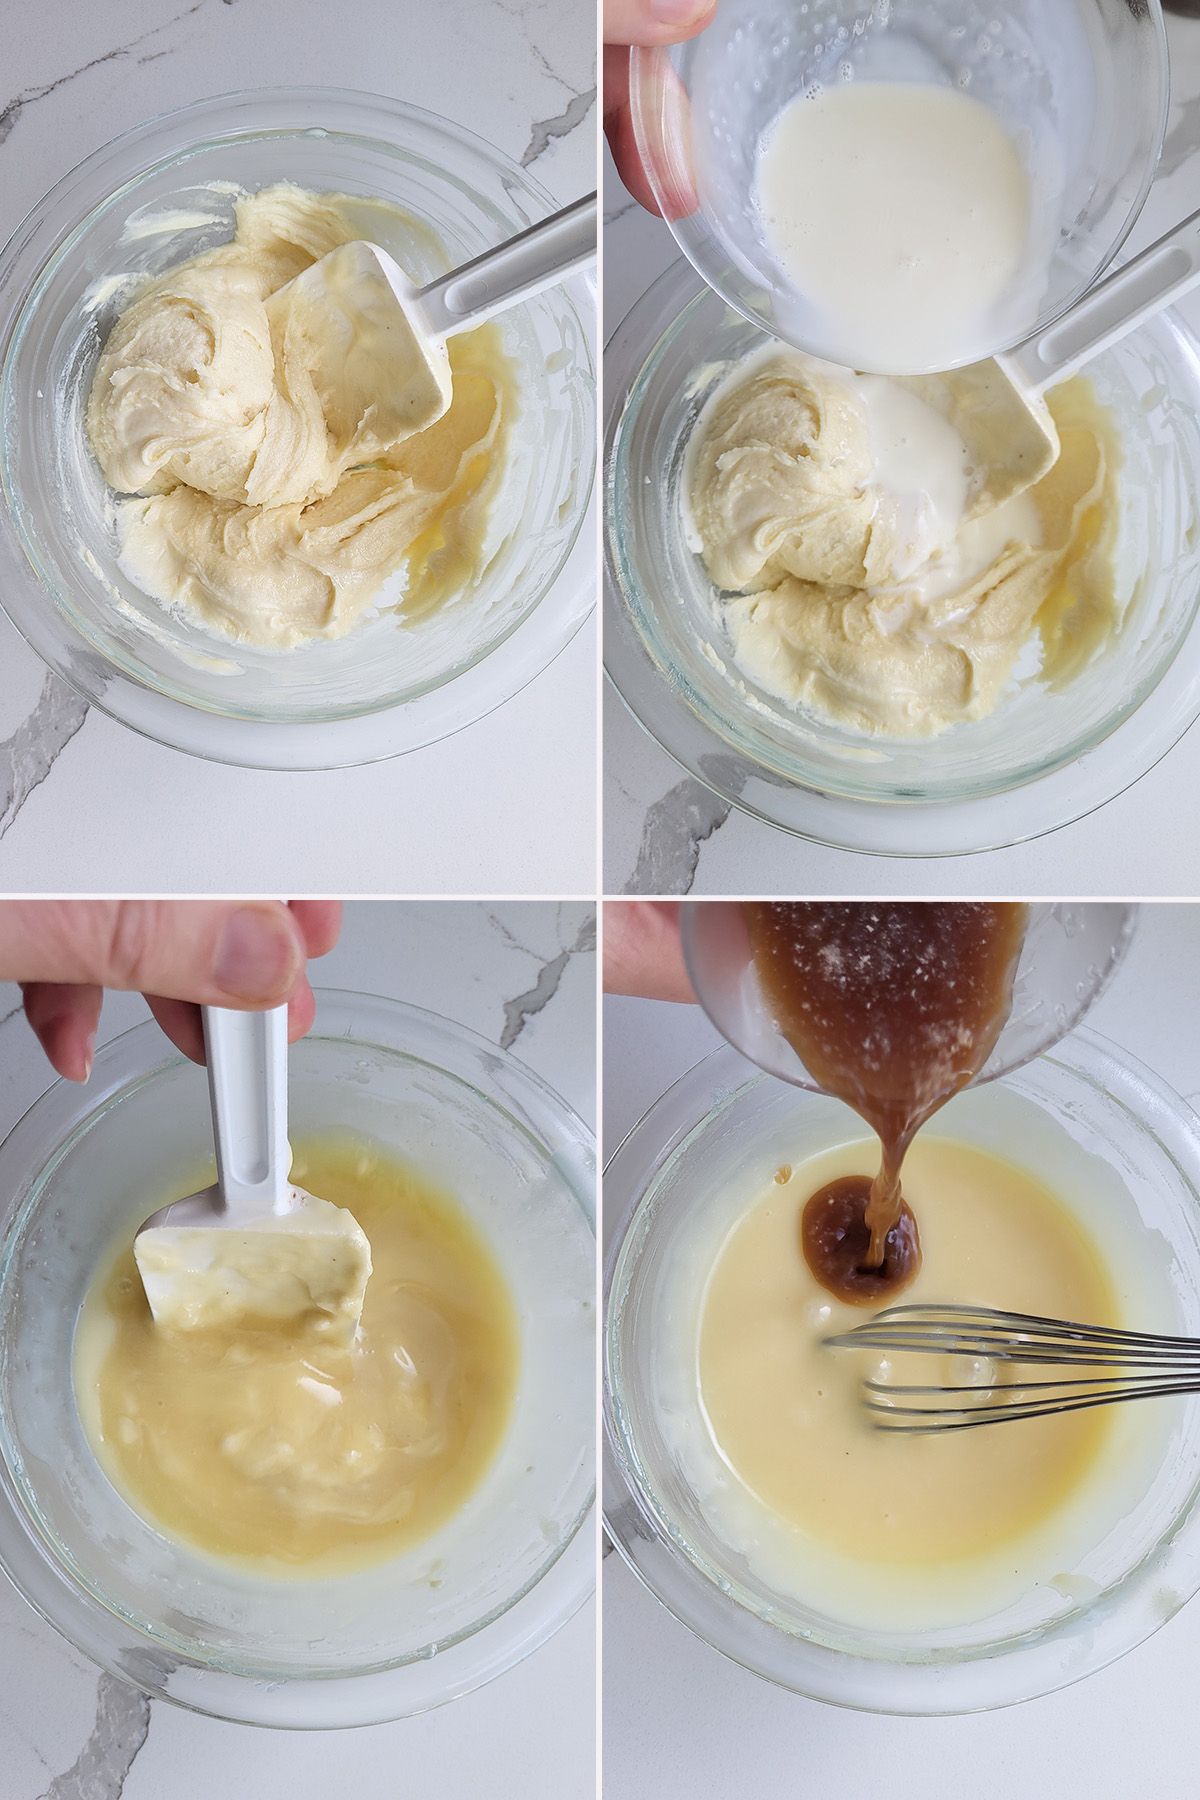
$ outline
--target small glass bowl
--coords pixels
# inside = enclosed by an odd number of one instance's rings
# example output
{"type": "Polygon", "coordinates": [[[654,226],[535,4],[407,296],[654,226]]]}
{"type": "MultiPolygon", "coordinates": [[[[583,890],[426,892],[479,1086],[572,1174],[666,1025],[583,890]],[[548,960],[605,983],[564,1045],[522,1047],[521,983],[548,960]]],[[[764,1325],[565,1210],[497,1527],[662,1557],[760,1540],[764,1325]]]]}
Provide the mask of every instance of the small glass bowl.
{"type": "MultiPolygon", "coordinates": [[[[1109,902],[1031,902],[1014,982],[1011,1012],[989,1058],[971,1085],[994,1080],[1045,1052],[1075,1027],[1110,984],[1132,941],[1139,909],[1134,905],[1109,902]]],[[[699,900],[682,902],[680,912],[683,953],[694,992],[703,1009],[726,1040],[768,1074],[815,1091],[822,1091],[791,1044],[785,1039],[764,1000],[754,964],[742,902],[699,900]]]]}
{"type": "MultiPolygon", "coordinates": [[[[713,1517],[713,1500],[729,1482],[707,1472],[693,1355],[676,1355],[680,1342],[694,1348],[703,1283],[730,1228],[770,1183],[775,1167],[860,1138],[862,1126],[841,1103],[754,1073],[733,1048],[721,1047],[665,1094],[626,1138],[604,1172],[605,1206],[621,1219],[606,1270],[605,1507],[609,1534],[645,1585],[696,1634],[742,1665],[783,1687],[834,1704],[895,1714],[951,1714],[1003,1706],[1053,1691],[1100,1669],[1148,1637],[1200,1588],[1200,1397],[1116,1408],[1094,1482],[1104,1490],[1066,1564],[1052,1564],[1026,1592],[987,1617],[926,1629],[866,1629],[766,1580],[751,1546],[734,1544],[713,1517]]],[[[1181,1098],[1122,1050],[1083,1027],[1050,1054],[951,1101],[928,1130],[1021,1164],[1047,1184],[1110,1251],[1128,1324],[1193,1335],[1200,1333],[1200,1121],[1181,1098]]]]}
{"type": "Polygon", "coordinates": [[[686,44],[632,52],[630,91],[635,136],[647,177],[680,247],[709,285],[742,315],[797,346],[839,363],[870,368],[869,346],[847,344],[839,324],[800,293],[765,243],[755,196],[759,145],[782,108],[796,97],[856,80],[924,82],[967,93],[987,105],[1007,127],[1031,178],[1032,218],[1024,262],[988,324],[995,341],[965,347],[959,363],[1007,349],[1058,316],[1107,267],[1135,221],[1154,177],[1166,125],[1169,82],[1166,38],[1159,0],[1134,5],[1127,0],[1012,0],[1000,9],[987,0],[724,0],[710,25],[686,44]]]}
{"type": "Polygon", "coordinates": [[[0,1563],[27,1600],[85,1655],[146,1691],[214,1716],[266,1725],[321,1728],[377,1722],[424,1710],[484,1683],[534,1649],[580,1606],[594,1585],[595,1544],[587,1525],[594,1499],[595,1263],[591,1138],[582,1122],[531,1072],[472,1033],[408,1005],[352,993],[320,992],[314,1031],[289,1051],[289,1113],[297,1136],[342,1128],[408,1160],[453,1192],[491,1248],[509,1284],[521,1325],[521,1371],[512,1421],[491,1469],[459,1513],[424,1543],[389,1562],[337,1579],[256,1578],[166,1539],[129,1507],[97,1465],[75,1404],[71,1355],[77,1311],[105,1251],[161,1201],[195,1188],[198,1171],[213,1163],[206,1073],[174,1052],[154,1024],[142,1025],[101,1048],[86,1088],[59,1080],[23,1117],[0,1148],[5,1234],[0,1270],[0,1563]]]}
{"type": "Polygon", "coordinates": [[[503,314],[497,324],[519,372],[521,398],[478,580],[428,619],[407,623],[385,610],[338,639],[281,652],[234,643],[178,619],[140,592],[118,567],[115,530],[104,514],[108,491],[88,445],[84,415],[97,356],[137,281],[231,237],[237,193],[282,181],[363,198],[365,227],[420,279],[429,279],[554,211],[552,197],[500,153],[449,122],[389,99],[338,90],[290,89],[243,93],[197,103],[127,132],[65,177],[22,223],[0,259],[0,469],[7,508],[0,508],[0,565],[5,609],[34,649],[91,702],[150,737],[216,761],[283,769],[336,767],[386,757],[435,741],[494,709],[538,674],[570,639],[594,603],[591,544],[578,542],[594,476],[595,282],[584,275],[503,314]]]}
{"type": "Polygon", "coordinates": [[[1114,640],[1059,693],[1032,675],[1015,679],[992,713],[922,741],[867,737],[787,705],[758,687],[734,666],[716,590],[685,538],[681,499],[687,444],[707,398],[733,365],[768,341],[679,261],[632,308],[607,350],[605,666],[637,719],[683,766],[740,808],[796,833],[840,848],[906,856],[958,854],[1015,843],[1078,819],[1144,774],[1200,715],[1200,545],[1193,526],[1193,496],[1200,488],[1200,349],[1178,318],[1166,312],[1090,363],[1085,372],[1116,420],[1125,453],[1115,577],[1124,618],[1114,640]]]}

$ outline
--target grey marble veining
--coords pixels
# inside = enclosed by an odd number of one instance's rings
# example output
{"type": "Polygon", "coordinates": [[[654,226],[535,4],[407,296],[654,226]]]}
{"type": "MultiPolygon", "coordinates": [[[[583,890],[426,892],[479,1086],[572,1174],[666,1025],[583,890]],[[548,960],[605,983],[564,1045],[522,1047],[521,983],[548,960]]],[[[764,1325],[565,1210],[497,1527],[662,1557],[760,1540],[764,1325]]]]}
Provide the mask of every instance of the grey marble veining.
{"type": "Polygon", "coordinates": [[[562,978],[573,956],[594,955],[597,947],[596,914],[590,910],[579,921],[571,942],[565,945],[552,957],[540,963],[534,983],[518,995],[504,1002],[504,1025],[499,1038],[500,1049],[509,1050],[516,1044],[530,1019],[542,1012],[558,992],[562,978]]]}
{"type": "Polygon", "coordinates": [[[79,695],[51,671],[47,670],[41,694],[33,710],[0,746],[0,838],[10,828],[29,796],[50,773],[59,755],[79,730],[87,717],[88,707],[79,695]]]}
{"type": "Polygon", "coordinates": [[[44,1800],[121,1800],[127,1776],[149,1732],[151,1703],[146,1696],[104,1671],[97,1681],[96,1719],[91,1732],[72,1766],[54,1779],[45,1792],[44,1800]]]}

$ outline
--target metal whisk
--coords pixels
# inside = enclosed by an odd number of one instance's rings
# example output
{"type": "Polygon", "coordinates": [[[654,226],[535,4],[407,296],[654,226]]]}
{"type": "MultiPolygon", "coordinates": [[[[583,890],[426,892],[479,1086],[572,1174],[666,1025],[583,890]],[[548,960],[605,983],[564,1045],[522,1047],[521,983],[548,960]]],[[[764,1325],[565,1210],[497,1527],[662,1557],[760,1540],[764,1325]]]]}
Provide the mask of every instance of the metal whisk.
{"type": "Polygon", "coordinates": [[[981,1379],[957,1385],[902,1385],[875,1380],[863,1382],[863,1402],[876,1428],[894,1432],[931,1433],[1072,1411],[1125,1400],[1200,1392],[1200,1339],[1131,1332],[982,1307],[910,1304],[887,1308],[859,1327],[824,1339],[826,1346],[966,1357],[1001,1365],[1054,1365],[1118,1371],[1071,1378],[1020,1380],[1008,1370],[980,1370],[981,1379]]]}

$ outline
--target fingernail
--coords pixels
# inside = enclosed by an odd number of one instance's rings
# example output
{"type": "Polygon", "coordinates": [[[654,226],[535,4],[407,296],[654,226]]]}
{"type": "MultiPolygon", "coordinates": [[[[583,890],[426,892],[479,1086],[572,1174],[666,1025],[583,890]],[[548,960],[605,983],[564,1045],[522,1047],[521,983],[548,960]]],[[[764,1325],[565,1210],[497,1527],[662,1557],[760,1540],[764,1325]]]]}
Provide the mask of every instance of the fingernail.
{"type": "Polygon", "coordinates": [[[90,1078],[94,1064],[94,1059],[96,1044],[96,1034],[94,1031],[88,1035],[85,1046],[85,1054],[84,1073],[82,1079],[83,1083],[87,1082],[90,1078]]]}
{"type": "Polygon", "coordinates": [[[262,999],[279,992],[293,966],[296,951],[291,936],[280,922],[257,910],[245,909],[234,913],[227,922],[218,945],[213,970],[214,981],[227,995],[248,1000],[262,999]]]}
{"type": "Polygon", "coordinates": [[[688,26],[696,23],[712,10],[712,0],[649,0],[651,14],[657,23],[669,26],[688,26]]]}

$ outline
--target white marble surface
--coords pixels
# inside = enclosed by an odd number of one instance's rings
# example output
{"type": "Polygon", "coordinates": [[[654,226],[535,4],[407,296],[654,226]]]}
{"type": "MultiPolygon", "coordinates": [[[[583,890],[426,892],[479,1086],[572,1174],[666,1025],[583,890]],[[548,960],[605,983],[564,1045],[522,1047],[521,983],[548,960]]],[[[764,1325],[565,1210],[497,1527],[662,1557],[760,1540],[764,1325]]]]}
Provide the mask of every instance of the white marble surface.
{"type": "MultiPolygon", "coordinates": [[[[875,1717],[819,1704],[774,1688],[698,1641],[648,1594],[615,1552],[604,1561],[604,1787],[613,1800],[773,1800],[782,1793],[825,1795],[841,1800],[1015,1800],[1015,1796],[1052,1795],[1061,1800],[1192,1800],[1200,1751],[1200,1714],[1195,1705],[1196,1668],[1200,1667],[1200,1601],[1194,1600],[1145,1644],[1108,1669],[1059,1694],[996,1713],[939,1720],[875,1717]]],[[[1086,1022],[1140,1058],[1196,1106],[1200,1106],[1200,905],[1166,904],[1145,908],[1127,961],[1086,1022]]],[[[605,1141],[612,1146],[683,1072],[721,1041],[698,1008],[613,998],[605,1001],[605,1141]]]]}
{"type": "MultiPolygon", "coordinates": [[[[489,717],[444,742],[382,764],[324,774],[282,775],[215,766],[149,742],[77,701],[0,616],[0,886],[9,891],[194,891],[588,893],[595,887],[595,634],[590,622],[532,684],[489,717]],[[554,830],[529,828],[551,817],[554,830]]],[[[259,85],[324,84],[377,92],[415,103],[468,127],[526,166],[564,203],[596,185],[595,14],[591,0],[231,0],[58,0],[58,4],[5,7],[0,68],[0,242],[53,183],[111,137],[158,113],[202,97],[259,85]]]]}
{"type": "MultiPolygon", "coordinates": [[[[91,1665],[37,1617],[0,1574],[0,1800],[330,1800],[395,1800],[400,1793],[452,1800],[585,1800],[595,1792],[595,1606],[591,1602],[531,1657],[482,1690],[419,1718],[346,1732],[273,1732],[215,1721],[145,1697],[91,1665]]],[[[348,906],[341,941],[310,973],[315,984],[375,992],[430,1008],[509,1048],[553,1086],[592,1126],[595,1121],[595,913],[587,903],[358,903],[348,906]]],[[[49,1084],[50,1072],[20,1012],[17,990],[0,983],[0,1134],[49,1084]]],[[[149,1016],[140,996],[110,995],[103,1010],[101,1041],[149,1016]]]]}
{"type": "MultiPolygon", "coordinates": [[[[607,683],[604,704],[604,888],[605,892],[953,895],[1097,895],[1128,891],[1183,897],[1200,891],[1200,834],[1179,829],[1179,798],[1200,788],[1200,728],[1194,727],[1150,773],[1090,817],[1027,844],[977,855],[931,859],[875,858],[812,844],[754,820],[723,801],[682,770],[642,729],[607,683]]],[[[1200,21],[1169,16],[1172,103],[1167,140],[1154,187],[1126,249],[1135,253],[1200,205],[1200,21]]],[[[606,159],[605,200],[605,337],[609,336],[636,300],[678,254],[668,229],[631,200],[606,159]]],[[[1200,298],[1193,294],[1178,309],[1194,328],[1200,327],[1200,298]]]]}

